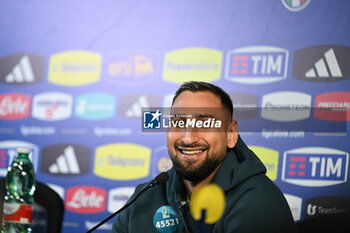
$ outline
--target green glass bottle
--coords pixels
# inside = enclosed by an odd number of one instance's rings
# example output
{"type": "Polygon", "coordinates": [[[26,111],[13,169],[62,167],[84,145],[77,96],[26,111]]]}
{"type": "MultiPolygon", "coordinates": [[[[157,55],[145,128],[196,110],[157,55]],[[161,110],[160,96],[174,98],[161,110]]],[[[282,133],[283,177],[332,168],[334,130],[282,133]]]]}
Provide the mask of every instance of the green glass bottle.
{"type": "Polygon", "coordinates": [[[4,201],[4,212],[3,210],[1,233],[27,233],[32,232],[32,218],[33,214],[32,211],[33,197],[35,189],[35,174],[33,165],[29,158],[30,149],[26,148],[17,148],[17,157],[13,161],[8,169],[5,181],[6,181],[6,188],[7,192],[4,201]]]}

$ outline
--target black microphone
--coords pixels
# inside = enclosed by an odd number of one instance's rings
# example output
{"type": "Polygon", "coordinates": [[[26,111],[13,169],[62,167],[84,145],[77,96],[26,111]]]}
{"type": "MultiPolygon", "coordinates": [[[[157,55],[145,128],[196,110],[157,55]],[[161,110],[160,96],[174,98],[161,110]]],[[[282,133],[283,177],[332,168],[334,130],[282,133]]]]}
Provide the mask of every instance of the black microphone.
{"type": "Polygon", "coordinates": [[[92,232],[119,213],[125,209],[133,203],[148,189],[155,186],[156,185],[165,183],[169,178],[169,176],[167,172],[163,172],[161,173],[155,177],[156,178],[149,183],[146,187],[139,192],[133,200],[128,203],[111,215],[99,223],[88,231],[85,233],[90,233],[92,232]]]}

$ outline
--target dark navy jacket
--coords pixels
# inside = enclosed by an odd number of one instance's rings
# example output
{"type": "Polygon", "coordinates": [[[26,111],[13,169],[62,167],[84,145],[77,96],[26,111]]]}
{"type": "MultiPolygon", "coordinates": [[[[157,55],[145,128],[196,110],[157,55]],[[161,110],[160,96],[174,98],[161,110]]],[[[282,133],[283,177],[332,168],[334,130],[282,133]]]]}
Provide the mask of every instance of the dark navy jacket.
{"type": "MultiPolygon", "coordinates": [[[[289,207],[282,193],[276,185],[265,175],[266,169],[262,163],[252,151],[247,147],[243,141],[239,138],[235,148],[229,150],[226,157],[211,182],[220,186],[226,194],[226,202],[224,214],[215,224],[209,226],[209,232],[222,233],[289,233],[297,232],[289,207]]],[[[173,169],[168,171],[170,178],[165,184],[156,186],[146,191],[138,200],[116,218],[111,233],[138,233],[177,232],[181,233],[196,232],[197,223],[193,220],[189,210],[189,203],[184,201],[187,192],[183,182],[173,169]]],[[[134,195],[130,199],[130,200],[143,188],[149,183],[137,185],[134,195]]]]}

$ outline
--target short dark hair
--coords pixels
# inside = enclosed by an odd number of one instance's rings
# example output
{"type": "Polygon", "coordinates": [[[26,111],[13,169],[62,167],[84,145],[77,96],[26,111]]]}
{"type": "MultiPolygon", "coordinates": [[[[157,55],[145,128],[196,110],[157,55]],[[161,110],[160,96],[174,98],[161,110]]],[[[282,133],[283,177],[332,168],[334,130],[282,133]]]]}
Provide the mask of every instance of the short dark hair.
{"type": "Polygon", "coordinates": [[[231,120],[233,113],[233,106],[232,101],[230,97],[224,90],[217,86],[206,82],[194,81],[189,81],[191,82],[186,82],[182,84],[175,94],[172,101],[172,105],[173,105],[176,99],[182,92],[187,91],[195,92],[204,91],[208,91],[219,97],[223,106],[229,111],[231,120]]]}

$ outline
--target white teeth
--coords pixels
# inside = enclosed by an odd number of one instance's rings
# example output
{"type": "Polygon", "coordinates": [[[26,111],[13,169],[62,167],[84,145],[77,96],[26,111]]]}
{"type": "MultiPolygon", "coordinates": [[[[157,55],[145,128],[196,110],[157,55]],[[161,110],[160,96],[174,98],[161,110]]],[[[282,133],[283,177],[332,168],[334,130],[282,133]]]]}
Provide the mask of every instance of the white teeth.
{"type": "Polygon", "coordinates": [[[183,150],[181,151],[185,154],[190,154],[188,155],[194,154],[201,153],[204,151],[202,150],[189,150],[191,151],[187,150],[183,150]]]}

